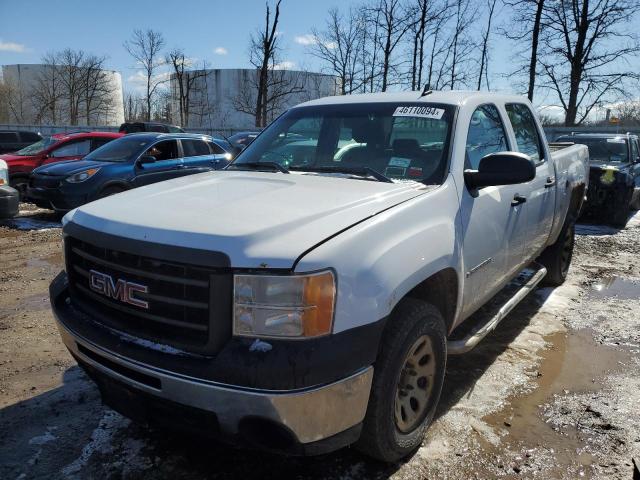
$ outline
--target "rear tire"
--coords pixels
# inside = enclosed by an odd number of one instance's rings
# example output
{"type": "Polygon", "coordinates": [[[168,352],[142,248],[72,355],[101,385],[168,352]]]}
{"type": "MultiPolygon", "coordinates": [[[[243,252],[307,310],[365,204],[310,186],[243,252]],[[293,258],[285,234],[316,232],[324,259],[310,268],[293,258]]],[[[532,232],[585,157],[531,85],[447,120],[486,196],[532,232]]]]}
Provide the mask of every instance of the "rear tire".
{"type": "Polygon", "coordinates": [[[543,285],[556,287],[563,284],[566,278],[572,258],[575,241],[575,224],[573,219],[567,219],[556,242],[546,248],[537,260],[547,269],[547,273],[542,282],[543,285]]]}
{"type": "Polygon", "coordinates": [[[417,299],[405,298],[394,309],[384,333],[376,363],[371,393],[361,436],[356,446],[364,453],[376,459],[386,462],[395,462],[415,451],[422,443],[426,431],[434,416],[443,385],[446,363],[446,333],[444,320],[440,312],[432,305],[417,299]]]}

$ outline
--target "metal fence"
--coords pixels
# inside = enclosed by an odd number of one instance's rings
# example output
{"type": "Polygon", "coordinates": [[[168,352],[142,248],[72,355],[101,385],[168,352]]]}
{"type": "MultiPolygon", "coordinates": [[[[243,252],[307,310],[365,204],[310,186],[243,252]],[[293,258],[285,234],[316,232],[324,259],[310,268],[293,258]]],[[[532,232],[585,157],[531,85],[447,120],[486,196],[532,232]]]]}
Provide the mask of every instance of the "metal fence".
{"type": "MultiPolygon", "coordinates": [[[[42,135],[50,135],[60,133],[87,132],[96,131],[117,132],[120,126],[84,126],[62,125],[9,124],[0,124],[0,130],[11,131],[31,131],[40,133],[42,135]]],[[[255,127],[239,128],[211,128],[185,127],[184,130],[189,133],[203,134],[215,136],[230,136],[241,131],[255,130],[255,127]]]]}
{"type": "MultiPolygon", "coordinates": [[[[57,133],[85,132],[92,131],[101,131],[118,132],[118,126],[83,126],[61,125],[30,125],[0,124],[0,130],[8,130],[13,131],[18,130],[39,132],[42,135],[49,135],[57,133]]],[[[626,133],[628,132],[640,135],[640,126],[630,127],[608,126],[590,126],[570,127],[550,126],[544,128],[548,140],[553,141],[559,136],[573,132],[577,132],[586,133],[591,132],[596,133],[626,133]]],[[[225,128],[185,127],[184,130],[190,133],[205,134],[215,136],[230,136],[240,131],[255,130],[255,127],[237,128],[225,128]]]]}

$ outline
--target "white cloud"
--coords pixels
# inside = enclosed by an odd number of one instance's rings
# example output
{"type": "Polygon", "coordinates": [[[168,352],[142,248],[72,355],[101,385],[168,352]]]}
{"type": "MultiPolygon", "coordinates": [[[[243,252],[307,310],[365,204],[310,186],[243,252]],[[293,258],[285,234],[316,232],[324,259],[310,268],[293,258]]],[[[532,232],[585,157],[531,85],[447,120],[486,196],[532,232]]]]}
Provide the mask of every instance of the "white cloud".
{"type": "Polygon", "coordinates": [[[13,42],[3,42],[0,38],[0,51],[12,52],[17,53],[24,53],[30,51],[25,45],[13,42]]]}
{"type": "Polygon", "coordinates": [[[226,48],[222,47],[218,47],[214,49],[214,53],[217,55],[226,55],[228,54],[228,50],[226,48]]]}
{"type": "Polygon", "coordinates": [[[290,70],[294,69],[296,65],[295,62],[285,60],[274,65],[273,68],[275,70],[290,70]]]}
{"type": "Polygon", "coordinates": [[[316,44],[318,40],[317,39],[314,34],[306,34],[304,35],[294,36],[294,41],[299,44],[302,45],[306,46],[316,44]]]}
{"type": "MultiPolygon", "coordinates": [[[[136,73],[128,77],[127,81],[130,87],[131,88],[136,91],[142,91],[146,90],[146,84],[147,80],[146,75],[143,71],[136,71],[136,73]]],[[[168,81],[170,77],[170,72],[163,72],[153,76],[154,80],[164,82],[168,85],[168,81]]]]}

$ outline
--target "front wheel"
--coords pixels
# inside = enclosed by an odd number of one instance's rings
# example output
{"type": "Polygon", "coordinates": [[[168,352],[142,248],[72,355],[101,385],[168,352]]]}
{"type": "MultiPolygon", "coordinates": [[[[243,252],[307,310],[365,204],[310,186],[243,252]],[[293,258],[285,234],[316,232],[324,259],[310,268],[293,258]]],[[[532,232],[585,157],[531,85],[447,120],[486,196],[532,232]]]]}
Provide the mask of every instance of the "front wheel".
{"type": "Polygon", "coordinates": [[[374,367],[375,371],[368,407],[358,448],[367,455],[386,462],[395,462],[413,452],[421,445],[426,431],[434,416],[443,385],[446,363],[446,334],[444,321],[439,311],[432,305],[416,299],[406,298],[394,309],[384,333],[379,354],[374,367]]]}

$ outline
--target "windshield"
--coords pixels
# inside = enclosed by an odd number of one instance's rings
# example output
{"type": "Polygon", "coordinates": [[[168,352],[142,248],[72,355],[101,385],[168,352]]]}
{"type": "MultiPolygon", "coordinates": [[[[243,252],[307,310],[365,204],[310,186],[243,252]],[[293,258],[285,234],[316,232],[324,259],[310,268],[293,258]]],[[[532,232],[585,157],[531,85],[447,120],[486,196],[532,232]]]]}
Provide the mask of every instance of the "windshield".
{"type": "Polygon", "coordinates": [[[15,153],[15,155],[27,156],[39,154],[45,150],[49,147],[58,142],[59,140],[53,137],[46,137],[41,140],[22,149],[15,153]]]}
{"type": "Polygon", "coordinates": [[[149,141],[134,135],[135,136],[126,136],[112,141],[106,144],[87,155],[84,159],[89,160],[109,162],[128,162],[134,160],[143,152],[149,141]]]}
{"type": "Polygon", "coordinates": [[[376,173],[395,181],[410,180],[433,184],[441,183],[445,174],[450,134],[454,107],[424,103],[368,103],[362,104],[327,105],[292,109],[276,121],[246,148],[230,168],[242,168],[243,163],[249,166],[276,164],[290,171],[319,172],[325,174],[346,173],[350,171],[376,173]]]}
{"type": "Polygon", "coordinates": [[[572,138],[570,141],[588,146],[590,161],[610,163],[628,163],[629,159],[627,143],[624,138],[610,138],[578,139],[572,138]]]}

